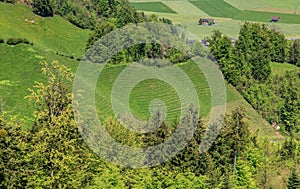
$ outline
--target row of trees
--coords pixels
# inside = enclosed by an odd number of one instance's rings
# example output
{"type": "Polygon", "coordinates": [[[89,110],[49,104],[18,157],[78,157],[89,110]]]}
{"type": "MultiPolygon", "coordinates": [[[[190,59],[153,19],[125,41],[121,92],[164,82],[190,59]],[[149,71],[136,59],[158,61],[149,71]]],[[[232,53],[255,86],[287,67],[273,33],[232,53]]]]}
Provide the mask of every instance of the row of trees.
{"type": "Polygon", "coordinates": [[[282,63],[286,61],[297,65],[300,57],[300,41],[298,40],[289,43],[281,33],[269,29],[264,25],[256,23],[250,23],[246,22],[241,28],[238,39],[233,46],[230,38],[224,35],[219,31],[215,31],[208,40],[210,44],[209,48],[220,67],[226,80],[238,89],[247,101],[265,118],[274,125],[279,125],[290,133],[299,131],[299,126],[300,108],[299,104],[300,86],[300,75],[299,70],[289,71],[282,75],[277,75],[271,72],[270,62],[275,62],[282,63]]]}
{"type": "MultiPolygon", "coordinates": [[[[72,109],[70,85],[73,77],[69,69],[55,62],[48,64],[44,62],[42,71],[48,79],[46,84],[38,82],[27,98],[35,104],[36,110],[34,114],[36,120],[30,129],[25,129],[22,121],[1,111],[0,122],[0,188],[171,188],[271,188],[282,187],[295,188],[299,185],[298,167],[300,143],[294,139],[288,139],[283,144],[278,146],[265,139],[258,138],[257,134],[250,134],[244,109],[240,107],[236,109],[230,114],[226,115],[223,123],[207,128],[203,121],[197,119],[193,120],[195,133],[192,139],[185,148],[169,161],[153,168],[133,169],[113,165],[97,156],[87,147],[82,138],[75,123],[72,109]],[[217,139],[211,143],[211,148],[202,154],[198,145],[204,140],[203,133],[208,129],[211,135],[217,135],[217,139]],[[223,124],[221,132],[217,134],[215,129],[223,124]]],[[[138,134],[130,131],[113,119],[108,118],[104,126],[114,139],[127,145],[137,147],[146,147],[161,143],[173,133],[177,123],[171,126],[163,122],[154,132],[143,134],[138,134]]],[[[141,157],[140,161],[146,161],[149,157],[141,157]]],[[[157,158],[161,154],[153,154],[157,158]]],[[[155,118],[160,119],[159,113],[155,118]]],[[[191,110],[191,115],[195,114],[191,110]]]]}
{"type": "Polygon", "coordinates": [[[33,7],[33,11],[37,14],[46,17],[53,16],[55,13],[67,19],[72,23],[77,26],[81,28],[95,29],[98,25],[103,23],[108,19],[114,19],[118,28],[129,23],[134,23],[139,22],[143,20],[143,15],[137,13],[127,0],[91,0],[87,1],[69,0],[31,0],[27,3],[33,7]]]}

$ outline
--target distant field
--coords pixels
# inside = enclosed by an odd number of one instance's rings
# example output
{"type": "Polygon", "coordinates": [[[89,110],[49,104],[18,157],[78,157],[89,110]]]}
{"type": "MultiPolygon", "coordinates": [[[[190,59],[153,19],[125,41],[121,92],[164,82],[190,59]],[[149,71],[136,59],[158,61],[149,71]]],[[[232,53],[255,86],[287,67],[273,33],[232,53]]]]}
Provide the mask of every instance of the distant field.
{"type": "Polygon", "coordinates": [[[200,9],[206,13],[211,16],[218,17],[231,18],[240,13],[240,10],[226,2],[222,0],[191,0],[190,2],[200,9]]]}
{"type": "Polygon", "coordinates": [[[279,16],[280,18],[280,23],[296,24],[300,24],[300,15],[287,14],[279,13],[264,12],[256,11],[250,11],[246,10],[241,12],[239,12],[241,13],[233,17],[233,19],[245,21],[254,21],[265,22],[269,22],[273,15],[274,16],[279,16]]]}
{"type": "Polygon", "coordinates": [[[300,1],[294,0],[247,0],[248,1],[242,0],[224,0],[227,2],[232,5],[241,10],[252,10],[270,12],[274,12],[283,13],[294,14],[296,9],[297,14],[300,14],[300,1]]]}
{"type": "Polygon", "coordinates": [[[153,12],[170,13],[176,13],[176,12],[164,4],[165,3],[159,2],[132,2],[131,4],[138,10],[153,12]]]}

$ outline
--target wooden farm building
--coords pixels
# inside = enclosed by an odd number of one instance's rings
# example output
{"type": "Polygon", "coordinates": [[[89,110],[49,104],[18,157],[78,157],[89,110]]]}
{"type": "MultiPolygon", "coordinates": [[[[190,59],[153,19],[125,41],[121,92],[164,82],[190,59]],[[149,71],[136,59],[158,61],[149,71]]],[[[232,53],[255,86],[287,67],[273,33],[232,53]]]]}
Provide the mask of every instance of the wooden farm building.
{"type": "Polygon", "coordinates": [[[216,23],[214,19],[208,18],[200,18],[199,23],[197,24],[202,25],[215,25],[216,23]]]}

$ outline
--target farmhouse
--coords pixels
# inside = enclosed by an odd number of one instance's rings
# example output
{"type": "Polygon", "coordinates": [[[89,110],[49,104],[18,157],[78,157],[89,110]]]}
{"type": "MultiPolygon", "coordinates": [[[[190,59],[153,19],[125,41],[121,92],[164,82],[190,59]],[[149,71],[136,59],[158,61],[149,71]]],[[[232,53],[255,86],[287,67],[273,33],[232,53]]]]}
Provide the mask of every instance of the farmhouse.
{"type": "Polygon", "coordinates": [[[197,24],[202,25],[209,25],[210,26],[211,25],[215,25],[216,23],[214,19],[212,19],[200,18],[199,23],[197,24]]]}
{"type": "Polygon", "coordinates": [[[270,21],[273,22],[278,22],[280,19],[281,18],[277,16],[273,16],[270,21]]]}

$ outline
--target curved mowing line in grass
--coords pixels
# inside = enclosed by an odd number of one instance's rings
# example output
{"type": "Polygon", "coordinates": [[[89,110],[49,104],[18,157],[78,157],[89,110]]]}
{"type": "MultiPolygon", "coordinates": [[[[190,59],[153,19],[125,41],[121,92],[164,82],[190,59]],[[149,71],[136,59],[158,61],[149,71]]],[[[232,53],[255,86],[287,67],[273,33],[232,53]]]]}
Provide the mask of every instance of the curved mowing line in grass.
{"type": "MultiPolygon", "coordinates": [[[[146,121],[150,117],[149,106],[150,102],[155,99],[159,99],[163,100],[167,108],[167,116],[166,121],[170,123],[180,117],[180,102],[176,92],[174,88],[168,84],[160,80],[156,79],[149,79],[141,82],[134,87],[130,94],[130,99],[129,103],[131,111],[136,117],[146,121]]],[[[100,120],[105,120],[109,116],[114,116],[111,103],[111,93],[113,84],[118,76],[127,65],[106,65],[101,73],[97,84],[95,98],[96,96],[96,104],[98,115],[100,120]]],[[[195,63],[189,61],[189,62],[178,65],[187,75],[193,83],[198,94],[200,106],[200,115],[204,117],[207,116],[210,111],[211,102],[210,93],[207,82],[204,76],[195,63]]]]}

